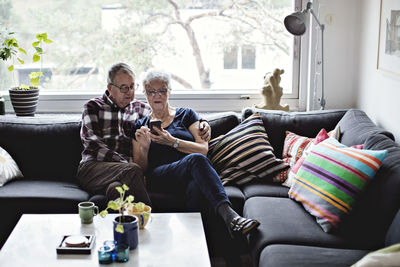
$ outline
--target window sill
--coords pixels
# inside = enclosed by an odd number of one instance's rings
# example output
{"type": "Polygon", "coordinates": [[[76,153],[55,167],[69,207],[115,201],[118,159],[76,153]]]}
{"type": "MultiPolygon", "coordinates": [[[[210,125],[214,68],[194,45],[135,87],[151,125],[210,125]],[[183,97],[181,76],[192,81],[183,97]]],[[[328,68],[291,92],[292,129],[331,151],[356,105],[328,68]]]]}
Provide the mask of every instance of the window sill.
{"type": "MultiPolygon", "coordinates": [[[[246,107],[252,107],[263,102],[261,95],[253,92],[249,93],[245,91],[230,92],[216,91],[212,93],[208,92],[190,91],[186,92],[181,91],[177,92],[173,92],[170,97],[170,102],[171,106],[188,107],[192,108],[198,112],[215,112],[232,111],[239,112],[246,107]]],[[[83,105],[90,99],[96,97],[101,96],[102,93],[96,92],[76,93],[78,92],[42,92],[40,94],[39,103],[37,109],[37,113],[81,113],[83,105]]],[[[291,111],[299,111],[299,99],[295,98],[283,97],[281,101],[282,104],[289,104],[291,111]]],[[[13,113],[13,109],[9,97],[8,92],[2,91],[5,101],[7,113],[13,113]]],[[[146,101],[145,96],[141,93],[137,93],[136,98],[142,101],[146,101]]]]}

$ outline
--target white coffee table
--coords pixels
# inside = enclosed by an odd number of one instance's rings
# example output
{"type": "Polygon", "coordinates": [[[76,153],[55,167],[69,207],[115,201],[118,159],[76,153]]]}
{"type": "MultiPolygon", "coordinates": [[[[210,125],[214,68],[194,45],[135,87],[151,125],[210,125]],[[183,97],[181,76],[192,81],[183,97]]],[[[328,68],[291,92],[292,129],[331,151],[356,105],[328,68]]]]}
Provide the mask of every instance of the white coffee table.
{"type": "Polygon", "coordinates": [[[22,216],[9,238],[0,251],[0,266],[11,266],[15,267],[26,266],[56,267],[61,266],[71,267],[108,266],[176,266],[205,267],[211,265],[200,213],[154,213],[151,220],[145,229],[139,230],[139,246],[134,250],[130,251],[130,260],[125,263],[113,263],[109,265],[99,265],[97,250],[105,240],[113,240],[112,223],[113,215],[109,215],[105,218],[96,215],[92,224],[82,225],[78,214],[26,214],[22,216]],[[60,255],[56,253],[56,249],[63,235],[71,234],[96,235],[96,243],[90,255],[60,255]]]}

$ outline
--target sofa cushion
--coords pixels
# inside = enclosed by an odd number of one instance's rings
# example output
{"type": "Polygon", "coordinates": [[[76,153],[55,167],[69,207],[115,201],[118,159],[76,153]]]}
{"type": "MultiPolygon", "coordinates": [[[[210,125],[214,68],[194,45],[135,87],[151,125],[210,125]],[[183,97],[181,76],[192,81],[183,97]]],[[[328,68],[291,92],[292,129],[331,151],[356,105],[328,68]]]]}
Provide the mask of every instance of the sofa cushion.
{"type": "Polygon", "coordinates": [[[9,206],[13,206],[18,201],[24,205],[16,207],[19,210],[23,209],[26,212],[32,212],[34,213],[38,211],[45,210],[49,211],[53,210],[61,212],[77,212],[77,204],[82,201],[87,201],[89,198],[89,194],[85,191],[79,188],[78,184],[60,181],[36,180],[29,181],[27,180],[16,180],[8,183],[7,186],[0,187],[0,203],[3,201],[7,201],[9,206]]]}
{"type": "MultiPolygon", "coordinates": [[[[152,204],[152,212],[183,212],[187,211],[186,203],[187,203],[186,199],[185,194],[181,193],[185,191],[170,190],[166,191],[158,190],[149,190],[149,196],[151,200],[152,204]]],[[[244,202],[245,197],[241,190],[234,186],[225,186],[225,190],[228,197],[232,204],[233,209],[237,211],[240,214],[242,214],[244,202]]],[[[96,197],[96,203],[102,200],[96,197]]]]}
{"type": "Polygon", "coordinates": [[[261,223],[257,230],[250,234],[249,241],[253,256],[253,259],[258,259],[261,252],[266,246],[273,244],[297,244],[314,246],[337,247],[351,246],[350,241],[343,237],[324,232],[320,226],[316,223],[315,218],[308,213],[299,203],[288,198],[268,197],[253,197],[246,200],[244,207],[243,213],[245,217],[256,219],[261,223]]]}
{"type": "Polygon", "coordinates": [[[387,150],[362,150],[348,147],[339,143],[335,138],[329,138],[313,147],[300,168],[294,178],[294,183],[289,192],[289,197],[301,202],[306,210],[316,217],[317,221],[327,233],[334,227],[338,227],[344,216],[350,213],[358,197],[364,190],[366,186],[375,175],[387,153],[387,150]]]}
{"type": "Polygon", "coordinates": [[[400,210],[399,210],[392,223],[386,235],[385,246],[390,246],[394,244],[400,243],[400,210]]]}
{"type": "Polygon", "coordinates": [[[242,111],[242,119],[244,119],[256,112],[260,113],[271,144],[274,149],[274,153],[278,157],[282,156],[283,147],[286,131],[290,131],[303,136],[311,137],[311,138],[315,137],[322,128],[326,129],[328,132],[334,129],[339,121],[347,111],[345,110],[322,110],[306,112],[291,112],[264,110],[252,108],[247,108],[242,111]]]}
{"type": "Polygon", "coordinates": [[[245,198],[244,194],[241,189],[235,186],[229,186],[229,185],[224,187],[227,195],[232,205],[232,207],[237,213],[242,214],[243,212],[243,208],[245,200],[245,198]]]}
{"type": "Polygon", "coordinates": [[[385,236],[394,218],[400,207],[400,146],[384,134],[377,134],[369,136],[364,145],[365,149],[381,150],[385,149],[389,151],[381,167],[364,192],[360,197],[351,213],[346,217],[338,230],[339,234],[347,236],[350,238],[359,240],[365,244],[369,244],[377,249],[384,247],[385,236]]]}
{"type": "Polygon", "coordinates": [[[307,246],[278,244],[279,245],[271,245],[265,248],[260,255],[259,266],[264,267],[272,266],[277,267],[284,267],[291,266],[302,267],[300,266],[309,267],[319,267],[323,266],[336,267],[350,266],[356,262],[370,251],[366,250],[347,249],[335,248],[331,248],[307,246]]]}
{"type": "Polygon", "coordinates": [[[258,113],[251,116],[244,121],[225,135],[212,139],[209,143],[209,149],[208,156],[219,175],[223,184],[242,184],[247,183],[254,179],[265,179],[271,177],[278,172],[288,168],[288,165],[273,154],[273,149],[270,144],[261,119],[258,113]]]}
{"type": "Polygon", "coordinates": [[[225,134],[235,127],[240,124],[240,118],[239,114],[232,112],[222,112],[220,113],[210,114],[204,113],[206,114],[199,114],[202,118],[207,120],[211,127],[211,138],[215,138],[221,135],[225,134]]]}
{"type": "Polygon", "coordinates": [[[25,179],[56,180],[70,181],[77,182],[76,175],[77,169],[81,156],[82,146],[79,133],[80,129],[80,124],[79,120],[74,122],[69,121],[64,123],[64,122],[45,123],[38,118],[32,118],[32,120],[22,122],[14,121],[0,123],[0,130],[1,136],[0,141],[0,145],[11,155],[18,165],[25,179]]]}
{"type": "Polygon", "coordinates": [[[255,181],[241,187],[241,188],[246,199],[257,196],[279,197],[283,197],[288,198],[288,194],[289,188],[285,187],[280,184],[272,182],[264,181],[255,181]]]}
{"type": "Polygon", "coordinates": [[[340,142],[348,146],[356,145],[360,144],[364,144],[366,140],[369,136],[381,133],[385,135],[394,140],[393,134],[381,128],[377,127],[367,115],[364,111],[356,109],[350,109],[337,124],[340,126],[341,133],[340,142]]]}
{"type": "Polygon", "coordinates": [[[89,200],[89,194],[81,189],[74,183],[57,181],[21,180],[15,180],[8,183],[3,187],[0,187],[0,205],[2,208],[2,221],[0,235],[0,248],[9,235],[22,214],[27,213],[77,213],[78,209],[77,206],[79,202],[89,200]]]}
{"type": "Polygon", "coordinates": [[[4,185],[6,183],[12,180],[23,176],[18,166],[14,160],[9,154],[8,152],[1,147],[0,148],[0,187],[4,185]]]}

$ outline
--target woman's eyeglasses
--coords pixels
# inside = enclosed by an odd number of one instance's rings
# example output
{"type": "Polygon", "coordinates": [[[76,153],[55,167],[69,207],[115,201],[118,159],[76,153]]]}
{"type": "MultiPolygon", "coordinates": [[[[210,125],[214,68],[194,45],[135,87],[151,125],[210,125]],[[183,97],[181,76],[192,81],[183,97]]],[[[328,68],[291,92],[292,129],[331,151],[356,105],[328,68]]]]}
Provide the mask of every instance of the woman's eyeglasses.
{"type": "Polygon", "coordinates": [[[125,85],[119,86],[116,85],[112,83],[110,83],[111,85],[116,87],[119,88],[120,92],[123,93],[127,93],[128,91],[132,91],[136,89],[137,89],[139,84],[137,84],[135,83],[130,86],[125,85]]]}
{"type": "Polygon", "coordinates": [[[149,96],[152,96],[153,97],[158,93],[159,96],[165,96],[167,94],[168,90],[169,89],[164,88],[163,89],[155,90],[146,90],[146,94],[149,96]]]}

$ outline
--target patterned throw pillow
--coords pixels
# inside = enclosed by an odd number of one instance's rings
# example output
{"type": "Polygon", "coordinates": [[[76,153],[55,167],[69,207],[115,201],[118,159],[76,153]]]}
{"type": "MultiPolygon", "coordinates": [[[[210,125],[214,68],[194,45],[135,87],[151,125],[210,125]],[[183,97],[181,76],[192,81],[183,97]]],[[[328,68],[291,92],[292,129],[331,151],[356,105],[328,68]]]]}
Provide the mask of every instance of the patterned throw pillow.
{"type": "Polygon", "coordinates": [[[277,173],[288,168],[288,165],[283,161],[275,157],[262,121],[259,113],[255,113],[225,135],[216,138],[210,141],[209,146],[209,151],[208,156],[219,175],[224,185],[230,183],[240,185],[249,182],[254,179],[261,179],[268,178],[277,173]]]}
{"type": "Polygon", "coordinates": [[[0,147],[0,186],[2,186],[13,179],[20,177],[22,177],[22,174],[18,167],[16,163],[12,158],[7,151],[0,147]]]}
{"type": "Polygon", "coordinates": [[[280,173],[273,178],[274,182],[283,183],[284,186],[290,187],[292,183],[291,184],[290,174],[291,170],[296,164],[300,160],[305,160],[301,158],[306,152],[310,150],[313,145],[318,143],[332,136],[336,136],[336,130],[331,131],[328,135],[325,129],[321,129],[315,138],[310,138],[303,136],[298,135],[289,131],[286,131],[286,137],[284,143],[283,155],[282,156],[283,160],[289,164],[290,168],[285,171],[280,173]]]}
{"type": "MultiPolygon", "coordinates": [[[[316,138],[311,144],[311,145],[307,147],[307,148],[303,153],[301,157],[295,164],[295,165],[288,170],[288,176],[286,180],[282,185],[289,187],[290,187],[293,185],[294,177],[297,173],[299,169],[303,163],[306,157],[309,153],[309,152],[313,147],[315,145],[319,143],[324,140],[318,140],[318,138],[316,138]]],[[[351,146],[352,148],[363,149],[364,145],[362,144],[358,145],[351,146]]]]}
{"type": "Polygon", "coordinates": [[[301,166],[294,178],[294,183],[289,192],[289,197],[301,203],[308,212],[316,217],[317,221],[325,232],[329,232],[333,227],[337,227],[345,215],[351,211],[357,198],[378,170],[387,154],[387,150],[362,150],[345,146],[333,138],[328,138],[313,147],[301,166]]]}

